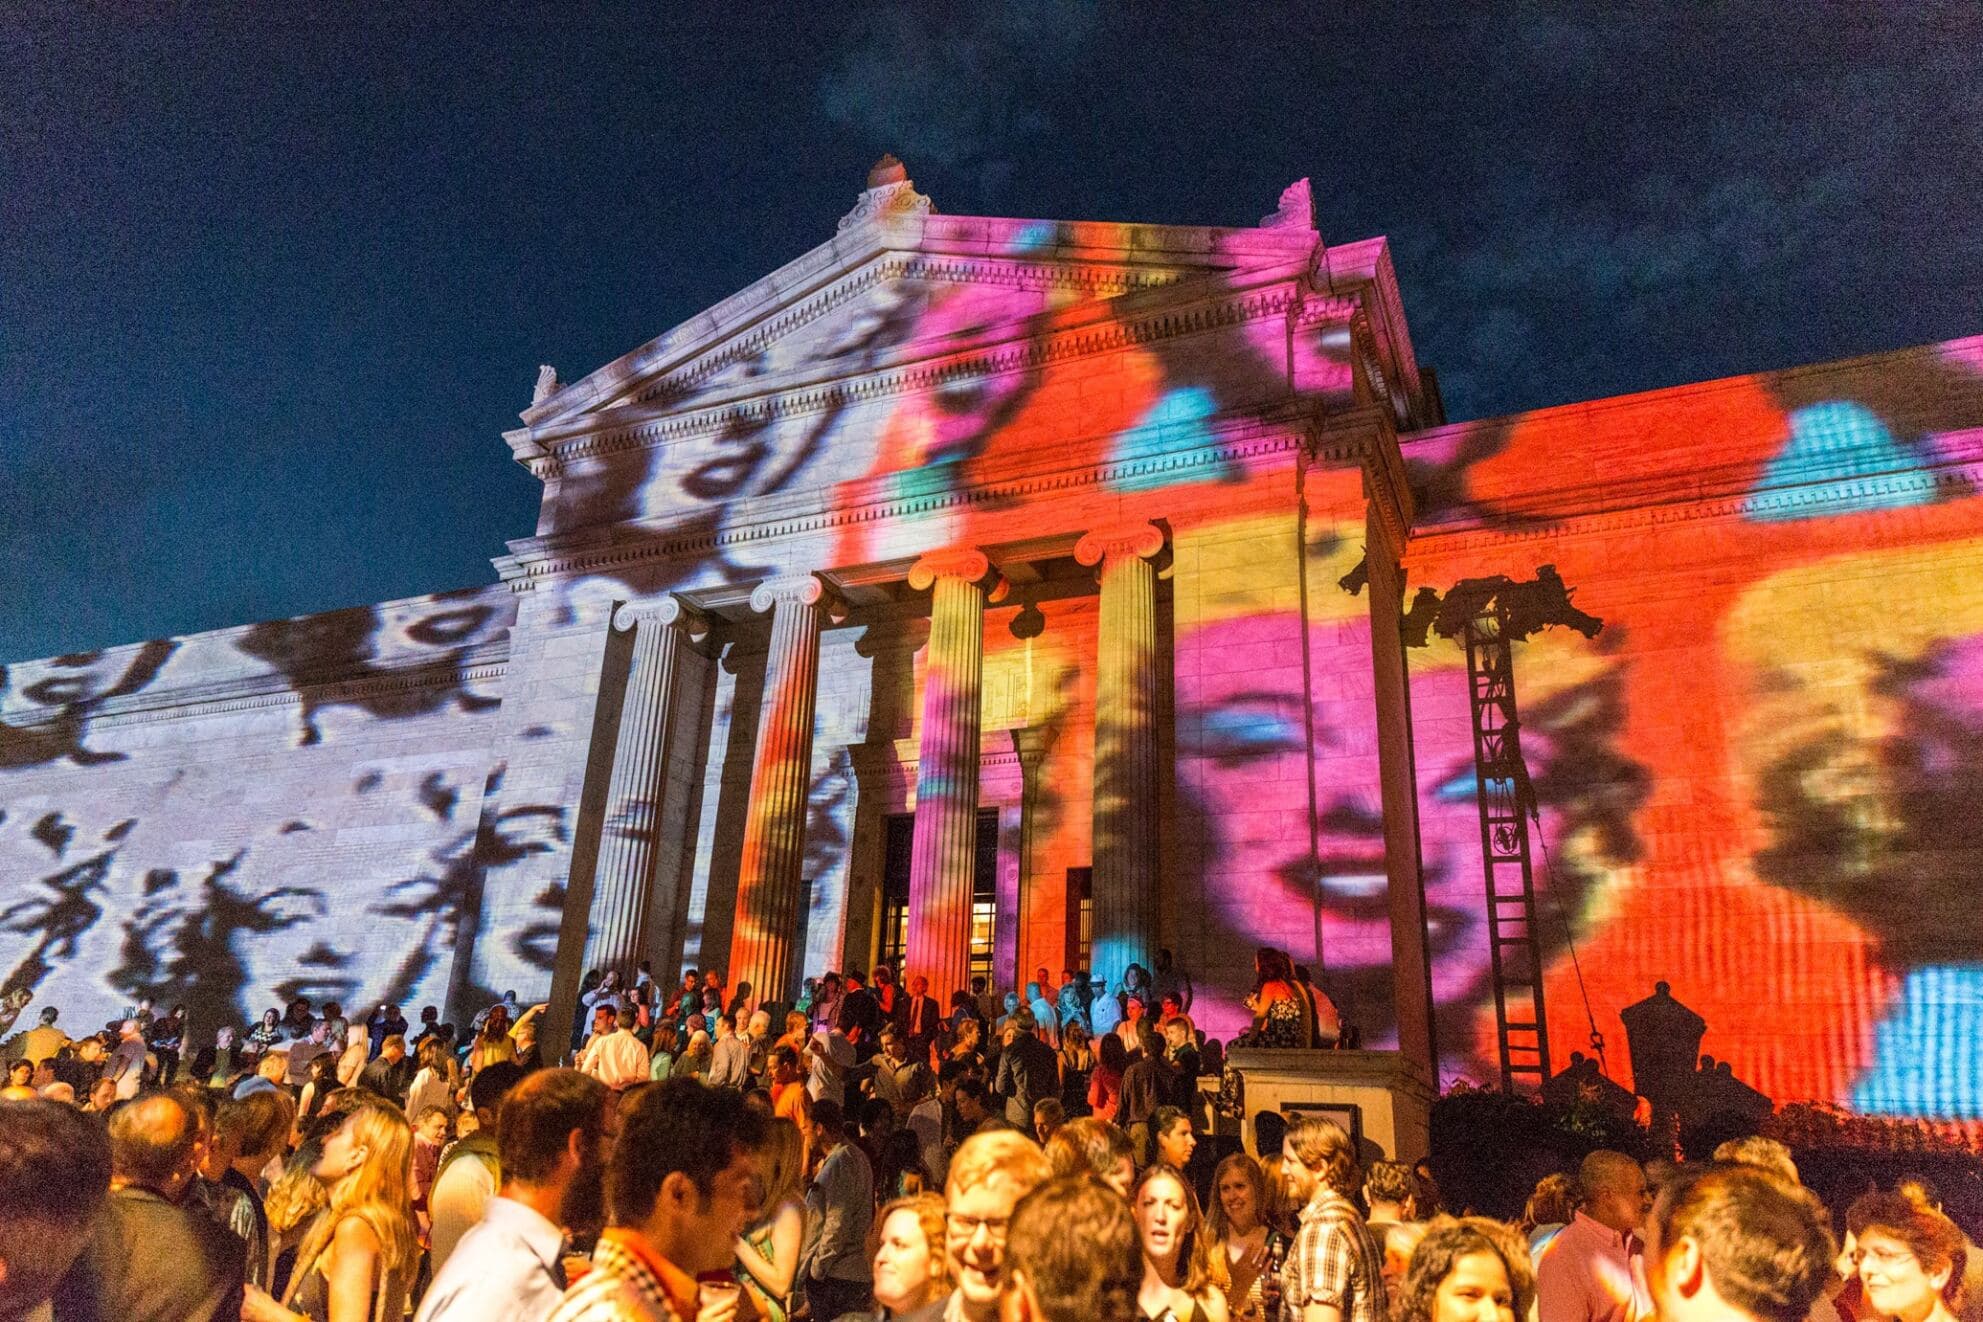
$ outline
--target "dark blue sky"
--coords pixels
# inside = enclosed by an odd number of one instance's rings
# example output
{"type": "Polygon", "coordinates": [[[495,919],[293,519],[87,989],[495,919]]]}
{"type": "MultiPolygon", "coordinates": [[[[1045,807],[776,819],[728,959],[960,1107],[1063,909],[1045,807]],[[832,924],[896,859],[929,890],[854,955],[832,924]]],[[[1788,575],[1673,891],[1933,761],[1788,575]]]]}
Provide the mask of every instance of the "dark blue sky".
{"type": "Polygon", "coordinates": [[[960,214],[1251,224],[1294,177],[1313,176],[1325,238],[1392,237],[1419,357],[1439,368],[1450,416],[1472,417],[1983,331],[1983,8],[1949,4],[1721,6],[1714,26],[1641,6],[1499,12],[1487,5],[885,4],[854,6],[372,7],[232,6],[258,16],[218,23],[155,7],[25,3],[0,18],[0,660],[18,659],[490,581],[489,558],[533,527],[536,486],[501,443],[543,361],[573,380],[830,236],[876,155],[893,149],[941,210],[960,214]]]}

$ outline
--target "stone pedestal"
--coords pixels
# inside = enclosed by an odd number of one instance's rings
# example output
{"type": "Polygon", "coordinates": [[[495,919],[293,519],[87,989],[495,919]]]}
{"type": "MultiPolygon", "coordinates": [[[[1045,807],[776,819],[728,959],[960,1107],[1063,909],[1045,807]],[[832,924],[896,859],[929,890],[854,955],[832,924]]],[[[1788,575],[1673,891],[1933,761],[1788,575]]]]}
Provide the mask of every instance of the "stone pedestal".
{"type": "Polygon", "coordinates": [[[646,610],[619,609],[613,627],[635,633],[633,655],[622,708],[588,919],[588,935],[581,967],[619,971],[623,984],[631,986],[637,962],[653,953],[649,948],[656,934],[650,930],[666,790],[670,738],[675,721],[682,654],[690,645],[690,634],[707,628],[705,617],[673,596],[646,610]]]}
{"type": "Polygon", "coordinates": [[[1093,926],[1090,967],[1113,986],[1131,962],[1149,969],[1155,941],[1158,844],[1156,723],[1160,678],[1156,646],[1154,557],[1164,546],[1164,533],[1152,524],[1140,523],[1091,531],[1076,544],[1078,562],[1097,568],[1100,586],[1095,708],[1092,841],[1093,926]]]}
{"type": "Polygon", "coordinates": [[[906,977],[928,976],[931,994],[945,1005],[951,992],[968,987],[974,859],[979,789],[981,688],[983,648],[984,582],[991,568],[987,557],[977,550],[957,549],[926,554],[911,569],[909,584],[917,590],[933,590],[932,617],[926,664],[909,895],[906,977]]]}
{"type": "Polygon", "coordinates": [[[761,1002],[791,1002],[796,971],[793,954],[807,814],[819,657],[819,636],[825,612],[825,584],[813,574],[767,580],[752,591],[751,608],[773,616],[737,891],[737,906],[727,972],[730,989],[747,980],[761,1002]]]}
{"type": "Polygon", "coordinates": [[[1257,1157],[1255,1117],[1266,1111],[1291,1119],[1301,1113],[1321,1113],[1343,1124],[1357,1140],[1362,1162],[1380,1158],[1412,1162],[1430,1153],[1430,1110],[1437,1096],[1431,1079],[1422,1067],[1396,1051],[1275,1050],[1239,1048],[1228,1053],[1228,1062],[1242,1073],[1245,1083],[1245,1115],[1240,1124],[1246,1152],[1257,1157]]]}

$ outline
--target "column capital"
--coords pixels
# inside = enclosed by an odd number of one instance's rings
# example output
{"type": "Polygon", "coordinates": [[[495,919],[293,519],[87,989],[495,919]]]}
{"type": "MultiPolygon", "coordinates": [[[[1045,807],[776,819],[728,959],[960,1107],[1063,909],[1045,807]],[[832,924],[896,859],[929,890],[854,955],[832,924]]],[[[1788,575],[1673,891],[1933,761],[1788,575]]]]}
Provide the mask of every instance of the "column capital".
{"type": "Polygon", "coordinates": [[[1030,726],[1010,729],[1009,734],[1015,754],[1024,772],[1030,774],[1040,766],[1057,731],[1047,726],[1030,726]]]}
{"type": "Polygon", "coordinates": [[[974,584],[981,582],[990,572],[990,559],[984,552],[972,547],[954,547],[935,550],[922,555],[910,569],[908,581],[912,589],[919,591],[930,589],[940,578],[955,578],[974,584]]]}
{"type": "Polygon", "coordinates": [[[1165,542],[1165,532],[1150,522],[1132,522],[1093,529],[1080,538],[1075,547],[1075,558],[1081,564],[1092,567],[1104,567],[1111,562],[1127,559],[1151,559],[1161,551],[1165,542]]]}
{"type": "Polygon", "coordinates": [[[709,627],[709,619],[699,608],[671,592],[657,601],[622,602],[615,607],[612,617],[612,626],[615,631],[624,633],[650,622],[669,627],[678,627],[689,633],[705,633],[709,627]]]}
{"type": "Polygon", "coordinates": [[[750,598],[751,610],[760,613],[770,611],[780,602],[809,606],[820,605],[828,596],[828,586],[817,574],[805,573],[775,577],[764,580],[753,589],[750,598]]]}

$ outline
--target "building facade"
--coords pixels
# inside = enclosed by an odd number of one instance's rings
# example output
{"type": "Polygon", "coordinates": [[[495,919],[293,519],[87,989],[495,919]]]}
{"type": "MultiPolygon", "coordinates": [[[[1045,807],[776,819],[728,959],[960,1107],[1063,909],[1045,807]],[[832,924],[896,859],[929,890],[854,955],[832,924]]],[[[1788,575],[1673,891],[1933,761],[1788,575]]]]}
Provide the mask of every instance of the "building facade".
{"type": "Polygon", "coordinates": [[[1079,968],[1109,979],[1167,947],[1197,985],[1196,1018],[1217,1036],[1242,1026],[1257,946],[1291,950],[1365,1033],[1461,1076],[1491,1078],[1494,1019],[1466,669],[1452,640],[1405,646],[1407,589],[1554,566],[1603,632],[1543,631],[1514,649],[1536,815],[1538,930],[1558,1060],[1662,980],[1709,1021],[1706,1048],[1765,1091],[1905,1114],[1983,1116],[1973,1041],[1983,1022],[1982,834],[1962,806],[1983,776],[1983,339],[1456,425],[1415,360],[1385,241],[1325,244],[1301,184],[1257,227],[1198,228],[944,217],[885,161],[831,240],[644,347],[568,385],[546,373],[509,446],[544,486],[537,530],[511,544],[490,587],[8,667],[0,724],[0,953],[9,983],[95,1019],[153,988],[206,1024],[247,1019],[281,996],[472,1005],[508,988],[568,1006],[587,967],[717,968],[780,1001],[816,972],[896,959],[943,994],[981,973],[1001,989],[1079,968]]]}

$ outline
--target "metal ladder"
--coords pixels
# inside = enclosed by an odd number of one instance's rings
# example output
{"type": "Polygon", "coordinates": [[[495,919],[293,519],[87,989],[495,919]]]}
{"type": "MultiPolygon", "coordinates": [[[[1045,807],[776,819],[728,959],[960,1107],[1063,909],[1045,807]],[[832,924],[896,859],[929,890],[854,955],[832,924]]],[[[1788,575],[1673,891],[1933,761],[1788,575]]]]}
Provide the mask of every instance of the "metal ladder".
{"type": "Polygon", "coordinates": [[[1528,824],[1535,797],[1521,753],[1507,610],[1496,597],[1468,620],[1463,630],[1468,667],[1475,764],[1502,1089],[1514,1092],[1518,1080],[1537,1088],[1550,1076],[1541,946],[1537,929],[1528,824]]]}

